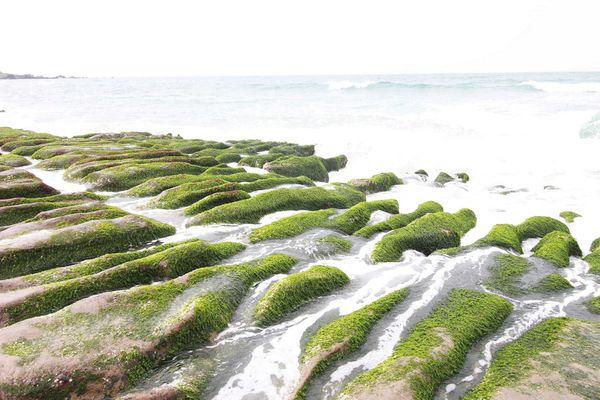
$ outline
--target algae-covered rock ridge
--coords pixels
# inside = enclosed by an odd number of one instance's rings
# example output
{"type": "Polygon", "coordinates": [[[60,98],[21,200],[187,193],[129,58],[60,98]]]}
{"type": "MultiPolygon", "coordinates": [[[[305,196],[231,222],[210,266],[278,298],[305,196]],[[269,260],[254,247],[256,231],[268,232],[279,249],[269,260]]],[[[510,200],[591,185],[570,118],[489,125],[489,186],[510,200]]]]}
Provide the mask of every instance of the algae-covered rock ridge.
{"type": "MultiPolygon", "coordinates": [[[[339,151],[324,157],[314,144],[259,140],[208,140],[143,132],[91,133],[69,137],[2,126],[0,138],[0,400],[69,399],[363,399],[600,399],[600,279],[600,238],[584,249],[577,226],[587,218],[563,206],[553,215],[530,215],[518,221],[479,219],[476,201],[455,206],[470,195],[477,171],[454,172],[394,169],[340,180],[352,160],[339,151]]],[[[511,191],[490,191],[489,196],[513,196],[511,191]]]]}

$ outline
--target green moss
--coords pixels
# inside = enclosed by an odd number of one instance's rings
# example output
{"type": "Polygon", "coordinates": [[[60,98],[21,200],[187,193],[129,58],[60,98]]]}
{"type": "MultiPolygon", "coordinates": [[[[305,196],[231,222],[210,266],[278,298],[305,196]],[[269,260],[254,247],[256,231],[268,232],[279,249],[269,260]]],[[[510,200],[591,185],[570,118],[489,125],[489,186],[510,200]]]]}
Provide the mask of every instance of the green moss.
{"type": "Polygon", "coordinates": [[[335,213],[332,209],[312,211],[305,212],[281,219],[259,228],[254,229],[250,235],[250,241],[255,242],[273,239],[278,239],[295,236],[314,228],[319,227],[327,228],[337,230],[349,234],[366,225],[369,221],[371,213],[377,210],[392,212],[398,212],[398,204],[396,200],[378,200],[380,201],[364,202],[358,203],[342,214],[330,220],[329,217],[335,213]]]}
{"type": "Polygon", "coordinates": [[[314,254],[316,256],[329,256],[350,251],[353,245],[351,241],[342,238],[336,235],[325,235],[314,240],[316,247],[314,254]]]}
{"type": "Polygon", "coordinates": [[[29,146],[44,145],[52,142],[56,140],[52,138],[40,138],[36,139],[28,139],[16,140],[7,142],[2,145],[1,149],[6,152],[10,152],[18,147],[29,146]]]}
{"type": "Polygon", "coordinates": [[[398,344],[389,358],[373,369],[360,375],[348,384],[343,391],[341,399],[349,399],[364,395],[373,395],[380,393],[403,395],[415,399],[433,399],[437,389],[441,383],[459,371],[471,346],[485,335],[495,331],[512,311],[512,304],[496,295],[465,289],[453,289],[445,301],[438,305],[430,315],[415,326],[407,337],[398,344]],[[410,395],[405,391],[410,389],[410,395]]]}
{"type": "Polygon", "coordinates": [[[526,376],[534,368],[530,360],[544,352],[552,350],[559,339],[561,331],[567,326],[569,318],[551,318],[543,321],[528,331],[524,335],[502,348],[496,355],[490,367],[481,383],[465,395],[464,400],[491,400],[501,387],[514,385],[526,376]]]}
{"type": "Polygon", "coordinates": [[[90,275],[86,275],[68,280],[42,286],[40,291],[28,296],[21,302],[14,302],[0,310],[1,319],[10,323],[56,311],[80,299],[99,293],[132,287],[141,284],[148,284],[153,282],[177,277],[198,268],[214,265],[246,248],[243,244],[228,242],[211,244],[198,240],[187,242],[141,258],[132,260],[90,275]]]}
{"type": "Polygon", "coordinates": [[[569,228],[563,223],[553,218],[544,216],[535,216],[527,219],[516,227],[521,241],[531,238],[541,238],[553,231],[561,231],[566,233],[570,233],[569,228]]]}
{"type": "Polygon", "coordinates": [[[241,158],[240,154],[234,153],[224,153],[215,157],[218,162],[221,163],[232,163],[237,162],[241,160],[241,158]]]}
{"type": "Polygon", "coordinates": [[[20,167],[24,166],[31,165],[31,162],[25,158],[19,155],[13,154],[2,154],[4,155],[0,155],[0,165],[5,165],[11,167],[20,167]]]}
{"type": "Polygon", "coordinates": [[[269,149],[269,154],[282,155],[307,156],[312,156],[315,152],[315,145],[308,145],[286,144],[282,144],[280,145],[274,146],[269,149]]]}
{"type": "Polygon", "coordinates": [[[164,176],[183,174],[202,174],[207,168],[183,162],[177,162],[165,163],[157,162],[155,163],[140,163],[132,165],[128,164],[109,168],[99,171],[91,173],[83,179],[84,183],[91,185],[95,190],[104,190],[117,191],[129,189],[144,182],[149,179],[164,176]]]}
{"type": "Polygon", "coordinates": [[[141,197],[154,196],[159,194],[168,189],[184,184],[209,180],[210,178],[197,175],[187,174],[178,174],[150,179],[128,190],[127,194],[132,196],[141,197]]]}
{"type": "Polygon", "coordinates": [[[424,176],[424,177],[428,177],[428,173],[423,169],[420,169],[416,171],[415,170],[414,174],[424,176]]]}
{"type": "Polygon", "coordinates": [[[569,256],[581,256],[582,253],[575,239],[570,234],[560,231],[555,231],[547,234],[540,241],[533,249],[534,256],[544,259],[552,263],[558,267],[569,267],[569,256]]]}
{"type": "Polygon", "coordinates": [[[165,243],[142,250],[107,254],[66,267],[59,267],[24,276],[17,278],[26,282],[26,286],[35,286],[64,281],[85,276],[92,275],[105,270],[130,261],[135,260],[155,254],[187,242],[177,242],[175,243],[165,243]]]}
{"type": "Polygon", "coordinates": [[[268,189],[287,184],[294,184],[308,186],[315,186],[311,179],[304,176],[298,177],[271,177],[258,180],[240,185],[240,189],[249,192],[268,189]]]}
{"type": "Polygon", "coordinates": [[[445,172],[440,172],[435,179],[434,182],[438,184],[443,185],[449,182],[454,181],[454,177],[453,177],[445,172]]]}
{"type": "Polygon", "coordinates": [[[527,259],[510,254],[500,254],[496,256],[494,265],[490,269],[490,277],[486,280],[484,284],[487,288],[498,291],[508,296],[521,295],[526,292],[521,286],[521,278],[531,266],[527,259]]]}
{"type": "Polygon", "coordinates": [[[0,226],[5,226],[18,223],[32,218],[41,212],[72,206],[81,202],[77,201],[53,202],[48,202],[38,201],[40,202],[27,203],[15,205],[9,205],[0,207],[0,226]]]}
{"type": "Polygon", "coordinates": [[[291,275],[282,279],[271,286],[265,295],[259,302],[254,311],[254,319],[258,325],[264,326],[272,324],[280,320],[290,313],[309,301],[317,297],[329,294],[333,291],[340,288],[349,283],[349,279],[345,273],[335,267],[319,266],[313,266],[307,270],[291,275]]]}
{"type": "Polygon", "coordinates": [[[314,228],[326,225],[330,216],[334,214],[334,209],[321,210],[304,212],[288,217],[283,218],[267,225],[254,229],[249,236],[250,241],[254,243],[265,240],[280,239],[295,236],[314,228]]]}
{"type": "Polygon", "coordinates": [[[476,224],[475,214],[469,209],[462,209],[453,214],[443,212],[427,214],[404,227],[393,231],[385,236],[376,245],[370,257],[376,262],[387,262],[399,260],[405,250],[413,249],[429,256],[434,250],[459,246],[461,237],[476,224]]]}
{"type": "Polygon", "coordinates": [[[224,165],[222,166],[218,165],[209,168],[205,171],[203,175],[208,176],[213,176],[230,175],[240,173],[244,173],[247,171],[243,168],[234,168],[224,165]]]}
{"type": "Polygon", "coordinates": [[[398,214],[398,202],[394,199],[388,200],[378,200],[358,203],[342,214],[332,219],[326,226],[326,227],[337,230],[350,235],[367,225],[373,212],[378,211],[382,211],[393,214],[398,214]]]}
{"type": "Polygon", "coordinates": [[[182,278],[157,284],[137,287],[125,291],[113,292],[107,304],[101,304],[95,312],[76,312],[69,307],[50,315],[37,324],[40,334],[29,342],[23,344],[5,340],[1,348],[4,353],[7,349],[22,353],[28,351],[27,359],[21,358],[17,369],[22,370],[30,368],[29,364],[45,352],[54,357],[54,363],[64,374],[64,385],[49,385],[47,373],[42,369],[30,371],[27,382],[13,382],[3,385],[0,390],[29,397],[41,391],[43,398],[51,399],[69,397],[81,388],[91,385],[103,394],[111,397],[125,386],[130,387],[142,377],[144,372],[180,351],[206,342],[217,333],[226,328],[236,308],[252,285],[274,274],[288,272],[295,261],[292,257],[282,255],[274,255],[249,263],[220,267],[209,267],[193,271],[182,278]]]}
{"type": "Polygon", "coordinates": [[[416,210],[410,213],[394,215],[385,221],[376,224],[365,226],[353,234],[364,237],[369,238],[378,232],[387,231],[402,228],[415,220],[427,214],[431,213],[442,212],[443,208],[439,203],[432,201],[427,201],[419,205],[416,210]]]}
{"type": "Polygon", "coordinates": [[[584,259],[589,265],[590,267],[588,272],[594,274],[600,275],[600,238],[596,238],[592,243],[590,247],[591,253],[587,255],[584,259]]]}
{"type": "Polygon", "coordinates": [[[344,155],[339,155],[334,157],[323,159],[323,165],[324,163],[326,169],[330,172],[334,171],[338,171],[346,167],[348,160],[348,158],[344,155]]]}
{"type": "Polygon", "coordinates": [[[351,185],[355,187],[359,190],[365,193],[372,193],[388,191],[395,185],[403,184],[403,181],[394,174],[390,172],[382,173],[375,175],[370,178],[359,179],[355,179],[348,182],[351,185]]]}
{"type": "Polygon", "coordinates": [[[19,197],[39,197],[56,195],[60,193],[59,191],[37,179],[34,177],[29,179],[22,179],[0,182],[0,199],[7,199],[19,197]]]}
{"type": "Polygon", "coordinates": [[[517,229],[514,225],[506,224],[498,224],[493,226],[489,233],[485,236],[477,241],[472,245],[475,247],[481,247],[492,246],[514,251],[522,255],[523,251],[521,245],[521,241],[517,229]]]}
{"type": "Polygon", "coordinates": [[[244,191],[240,190],[232,190],[234,191],[222,192],[218,192],[210,195],[192,204],[184,210],[184,215],[194,215],[211,209],[217,206],[243,200],[250,198],[250,195],[244,191]]]}
{"type": "Polygon", "coordinates": [[[74,226],[63,228],[52,232],[45,236],[31,240],[17,241],[8,246],[0,249],[0,278],[8,278],[31,273],[102,255],[107,253],[122,251],[141,246],[158,238],[174,234],[176,230],[172,226],[138,216],[131,215],[111,220],[91,221],[74,226]]]}
{"type": "Polygon", "coordinates": [[[315,156],[302,157],[294,156],[287,156],[267,163],[262,167],[267,171],[290,177],[306,176],[315,181],[328,182],[329,178],[327,169],[325,166],[322,158],[315,156]]]}
{"type": "Polygon", "coordinates": [[[37,198],[26,198],[22,197],[7,199],[0,200],[0,207],[15,205],[27,204],[41,202],[62,202],[84,200],[104,200],[108,199],[104,196],[100,195],[90,192],[81,192],[75,193],[61,194],[52,196],[48,196],[37,198]]]}
{"type": "Polygon", "coordinates": [[[149,203],[152,207],[168,209],[173,209],[188,206],[212,194],[222,192],[226,192],[239,189],[239,184],[225,181],[217,177],[212,179],[198,182],[186,183],[164,191],[149,203]]]}
{"type": "Polygon", "coordinates": [[[259,194],[248,199],[233,203],[219,206],[195,216],[187,225],[199,225],[217,223],[258,223],[263,216],[279,211],[294,210],[316,210],[328,208],[348,208],[357,203],[365,200],[364,194],[344,186],[336,186],[333,190],[320,187],[293,189],[281,188],[259,194]]]}
{"type": "Polygon", "coordinates": [[[587,306],[590,312],[597,314],[600,314],[600,296],[596,297],[595,297],[587,302],[587,306]]]}
{"type": "Polygon", "coordinates": [[[243,165],[256,168],[262,168],[266,163],[277,160],[278,158],[282,158],[280,154],[265,154],[263,155],[255,155],[243,157],[238,163],[239,165],[243,165]]]}
{"type": "Polygon", "coordinates": [[[297,389],[295,399],[303,399],[305,390],[312,379],[319,374],[334,362],[356,351],[366,340],[369,333],[377,321],[405,299],[408,294],[408,289],[403,289],[393,292],[347,315],[341,317],[320,328],[310,339],[306,345],[301,358],[301,364],[309,370],[302,386],[297,389]],[[311,362],[316,364],[310,366],[311,362]]]}
{"type": "Polygon", "coordinates": [[[564,211],[560,213],[560,217],[562,217],[567,223],[571,223],[574,222],[575,218],[581,217],[581,215],[572,211],[564,211]]]}
{"type": "Polygon", "coordinates": [[[469,175],[468,174],[464,172],[461,172],[456,174],[457,179],[464,183],[468,182],[470,179],[469,175]]]}
{"type": "Polygon", "coordinates": [[[539,281],[532,289],[533,291],[538,292],[546,293],[551,292],[557,292],[562,291],[573,288],[572,284],[565,278],[561,275],[557,273],[553,273],[546,276],[539,281]]]}

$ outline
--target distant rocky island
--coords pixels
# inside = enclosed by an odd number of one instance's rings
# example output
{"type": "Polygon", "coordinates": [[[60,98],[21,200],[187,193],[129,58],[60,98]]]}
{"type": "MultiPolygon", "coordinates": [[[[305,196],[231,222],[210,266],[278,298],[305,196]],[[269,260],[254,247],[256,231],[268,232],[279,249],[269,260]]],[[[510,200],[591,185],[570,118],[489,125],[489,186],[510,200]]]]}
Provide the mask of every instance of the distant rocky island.
{"type": "Polygon", "coordinates": [[[74,77],[68,77],[63,75],[59,75],[51,77],[42,76],[38,76],[30,74],[15,74],[0,72],[0,79],[50,79],[71,78],[76,78],[74,77]]]}

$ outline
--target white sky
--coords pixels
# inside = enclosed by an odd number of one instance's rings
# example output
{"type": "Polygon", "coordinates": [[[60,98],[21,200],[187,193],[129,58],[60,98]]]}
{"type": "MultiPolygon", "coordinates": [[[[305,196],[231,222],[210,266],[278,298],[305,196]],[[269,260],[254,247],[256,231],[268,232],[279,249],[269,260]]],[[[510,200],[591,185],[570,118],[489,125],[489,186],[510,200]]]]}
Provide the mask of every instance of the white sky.
{"type": "Polygon", "coordinates": [[[211,1],[187,0],[0,0],[0,71],[52,75],[109,76],[241,75],[476,72],[549,71],[600,70],[600,0],[423,0],[403,1],[363,0],[217,0],[211,1]]]}

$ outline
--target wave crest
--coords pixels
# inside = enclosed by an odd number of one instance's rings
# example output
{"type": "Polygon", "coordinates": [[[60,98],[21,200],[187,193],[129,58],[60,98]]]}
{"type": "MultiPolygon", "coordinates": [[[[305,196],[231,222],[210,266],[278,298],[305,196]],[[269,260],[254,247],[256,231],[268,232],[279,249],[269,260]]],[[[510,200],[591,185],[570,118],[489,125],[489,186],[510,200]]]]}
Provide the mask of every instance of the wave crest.
{"type": "Polygon", "coordinates": [[[541,91],[552,93],[552,92],[559,93],[595,93],[600,92],[600,82],[590,82],[568,83],[545,81],[535,81],[532,80],[519,83],[523,86],[528,86],[541,91]]]}

